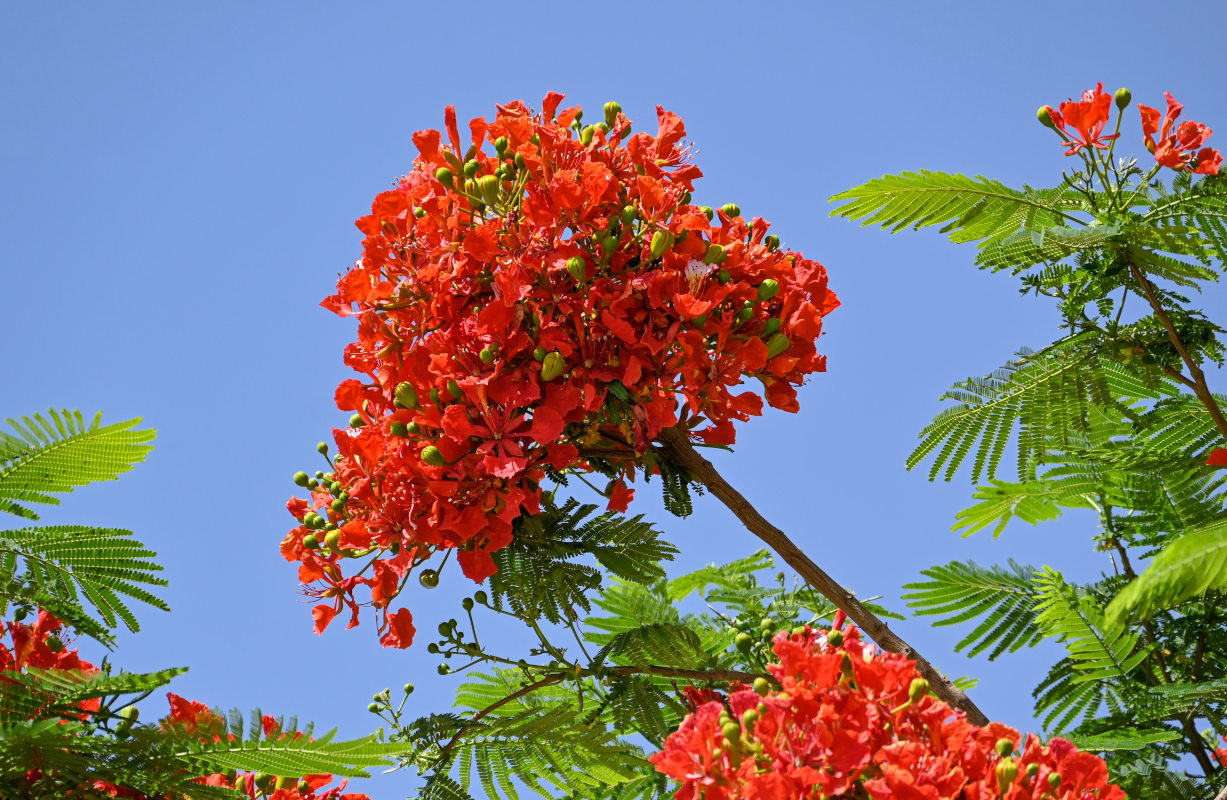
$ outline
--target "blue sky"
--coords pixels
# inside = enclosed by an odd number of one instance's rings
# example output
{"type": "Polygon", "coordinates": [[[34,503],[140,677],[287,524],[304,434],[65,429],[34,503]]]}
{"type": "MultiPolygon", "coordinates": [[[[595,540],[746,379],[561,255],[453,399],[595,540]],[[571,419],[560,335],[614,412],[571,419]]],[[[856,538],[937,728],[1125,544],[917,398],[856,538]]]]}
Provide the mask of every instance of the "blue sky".
{"type": "MultiPolygon", "coordinates": [[[[1087,546],[1095,522],[1087,517],[962,541],[949,527],[973,489],[965,475],[939,485],[902,463],[950,382],[990,371],[1022,345],[1041,346],[1057,334],[1051,308],[1018,294],[1012,278],[975,271],[972,251],[929,232],[890,235],[829,216],[829,195],[885,173],[921,168],[989,175],[1011,184],[1051,185],[1064,165],[1056,139],[1034,121],[1034,111],[1104,80],[1108,91],[1127,84],[1136,101],[1162,108],[1164,89],[1185,103],[1187,116],[1227,132],[1218,3],[1186,3],[1178,16],[1148,3],[658,3],[237,3],[7,4],[0,14],[0,241],[4,242],[0,418],[68,405],[116,421],[142,415],[160,434],[152,457],[120,481],[81,489],[43,519],[129,528],[161,554],[174,613],[145,612],[142,633],[123,637],[114,661],[132,670],[189,664],[175,691],[212,704],[294,714],[357,736],[374,727],[365,707],[374,691],[414,681],[420,710],[443,709],[455,680],[439,678],[426,650],[381,651],[369,626],[315,636],[291,567],[277,553],[295,470],[317,468],[316,442],[346,417],[331,404],[334,386],[349,375],[339,356],[354,327],[317,306],[360,249],[353,220],[412,163],[412,131],[439,126],[449,102],[464,120],[514,98],[536,105],[549,89],[593,109],[616,98],[642,131],[659,103],[683,116],[703,172],[695,202],[729,203],[770,220],[785,244],[825,263],[844,306],[826,322],[829,370],[802,390],[800,415],[773,413],[742,428],[736,454],[716,462],[724,474],[838,579],[901,610],[900,587],[929,566],[957,558],[1047,564],[1082,579],[1111,567],[1087,546]]],[[[959,634],[918,620],[898,626],[941,670],[982,679],[975,698],[992,718],[1030,727],[1031,691],[1054,656],[1046,648],[990,663],[951,652],[959,634]]],[[[666,517],[651,491],[632,507],[656,519],[683,551],[677,569],[745,555],[758,545],[711,497],[685,522],[666,517]]],[[[422,632],[457,613],[460,594],[474,589],[454,573],[439,590],[409,597],[422,632]]],[[[413,779],[401,773],[360,784],[376,798],[404,796],[413,779]]],[[[1135,111],[1130,110],[1120,152],[1141,151],[1135,111]]],[[[1203,298],[1209,312],[1223,307],[1224,292],[1203,298]]]]}

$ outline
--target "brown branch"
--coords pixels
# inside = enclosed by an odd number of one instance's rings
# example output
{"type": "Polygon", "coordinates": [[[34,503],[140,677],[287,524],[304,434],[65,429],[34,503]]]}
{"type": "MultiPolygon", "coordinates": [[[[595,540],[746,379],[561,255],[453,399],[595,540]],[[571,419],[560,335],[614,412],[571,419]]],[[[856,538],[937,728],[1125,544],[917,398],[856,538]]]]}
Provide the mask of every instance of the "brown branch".
{"type": "Polygon", "coordinates": [[[983,726],[988,724],[988,718],[963,692],[937,670],[917,651],[888,627],[886,623],[870,611],[851,593],[820,568],[785,534],[769,522],[694,449],[687,433],[675,428],[663,430],[659,437],[670,460],[684,468],[728,507],[748,529],[770,547],[811,586],[828,599],[884,650],[902,654],[916,661],[917,669],[939,697],[953,707],[964,712],[972,723],[983,726]]]}
{"type": "Polygon", "coordinates": [[[1182,341],[1170,318],[1156,296],[1154,288],[1140,268],[1131,263],[1129,267],[1134,278],[1140,285],[1155,314],[1167,332],[1169,340],[1187,367],[1190,380],[1182,382],[1189,386],[1210,414],[1223,438],[1227,441],[1227,418],[1210,391],[1203,372],[1182,341]]]}
{"type": "Polygon", "coordinates": [[[673,668],[653,665],[639,666],[602,667],[552,673],[496,701],[475,713],[442,749],[445,753],[450,751],[459,739],[477,722],[499,708],[544,687],[567,679],[594,676],[625,676],[639,674],[648,674],[667,677],[713,682],[729,682],[738,681],[749,683],[760,677],[771,679],[769,674],[750,673],[733,670],[697,670],[673,668]]]}

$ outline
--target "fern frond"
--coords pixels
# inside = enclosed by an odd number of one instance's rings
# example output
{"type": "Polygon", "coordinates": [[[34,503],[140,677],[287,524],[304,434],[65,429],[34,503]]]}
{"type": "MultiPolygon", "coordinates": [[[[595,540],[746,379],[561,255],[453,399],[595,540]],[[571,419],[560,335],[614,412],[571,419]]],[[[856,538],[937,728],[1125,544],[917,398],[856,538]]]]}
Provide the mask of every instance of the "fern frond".
{"type": "Polygon", "coordinates": [[[1016,518],[1033,525],[1039,522],[1058,518],[1065,508],[1094,508],[1097,482],[1082,476],[1057,480],[1039,479],[1023,483],[1011,483],[995,480],[990,481],[991,485],[978,487],[972,498],[982,501],[959,512],[953,530],[960,531],[965,538],[993,524],[993,537],[999,536],[1010,520],[1016,518]]]}
{"type": "Polygon", "coordinates": [[[70,492],[76,487],[103,480],[112,480],[142,460],[153,447],[147,444],[157,434],[152,430],[136,430],[139,418],[101,427],[101,411],[87,424],[79,411],[52,411],[7,421],[13,429],[12,433],[0,431],[0,510],[37,520],[38,515],[22,503],[59,504],[59,499],[50,494],[70,492]]]}
{"type": "Polygon", "coordinates": [[[1138,647],[1138,634],[1108,621],[1098,600],[1066,583],[1059,572],[1046,567],[1034,573],[1039,596],[1036,621],[1046,635],[1058,637],[1065,643],[1069,657],[1079,672],[1075,682],[1086,682],[1112,678],[1127,679],[1130,673],[1142,663],[1154,646],[1138,647]]]}
{"type": "Polygon", "coordinates": [[[1085,735],[1071,734],[1069,738],[1081,750],[1099,752],[1140,750],[1159,744],[1178,740],[1182,737],[1180,732],[1164,728],[1157,728],[1141,730],[1130,728],[1118,728],[1108,733],[1085,735]]]}
{"type": "Polygon", "coordinates": [[[1092,718],[1105,703],[1116,699],[1114,685],[1108,681],[1081,681],[1081,674],[1072,658],[1063,658],[1053,666],[1046,677],[1033,691],[1036,717],[1041,717],[1045,730],[1053,734],[1066,732],[1078,721],[1092,718]]]}
{"type": "Polygon", "coordinates": [[[995,270],[1012,269],[1017,272],[1043,262],[1057,262],[1081,251],[1099,248],[1121,234],[1121,228],[1116,225],[1093,224],[1085,227],[1074,227],[1055,225],[1037,230],[1031,229],[1020,229],[1006,237],[986,243],[977,255],[976,262],[978,266],[995,270]]]}
{"type": "Polygon", "coordinates": [[[968,656],[975,656],[991,648],[989,659],[994,659],[1004,652],[1011,652],[1037,644],[1045,635],[1036,622],[1038,594],[1032,578],[1034,570],[1011,561],[1008,570],[1000,567],[983,568],[972,562],[952,562],[944,566],[933,567],[923,572],[931,581],[906,584],[903,588],[913,590],[902,597],[918,616],[939,615],[946,617],[932,623],[936,626],[952,625],[983,618],[972,631],[955,646],[957,652],[969,647],[968,656]]]}

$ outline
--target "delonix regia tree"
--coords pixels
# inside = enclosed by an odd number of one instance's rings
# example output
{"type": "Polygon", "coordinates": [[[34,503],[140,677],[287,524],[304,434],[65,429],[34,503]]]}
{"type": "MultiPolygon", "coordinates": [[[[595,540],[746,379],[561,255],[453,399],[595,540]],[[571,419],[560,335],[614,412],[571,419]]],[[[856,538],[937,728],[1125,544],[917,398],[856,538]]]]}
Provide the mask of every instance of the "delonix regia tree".
{"type": "MultiPolygon", "coordinates": [[[[86,525],[34,526],[0,531],[0,614],[13,613],[0,646],[0,796],[14,800],[119,797],[158,800],[274,797],[278,800],[367,800],[364,794],[344,792],[345,781],[328,789],[334,775],[367,776],[365,768],[387,764],[393,748],[368,738],[339,742],[329,733],[313,739],[310,728],[254,712],[249,727],[239,712],[223,716],[204,705],[168,692],[170,712],[154,725],[140,724],[137,704],[187,669],[175,668],[149,673],[130,673],[86,662],[71,646],[73,635],[87,636],[108,647],[114,644],[113,630],[122,624],[133,632],[140,629],[131,601],[170,610],[153,592],[166,584],[152,553],[127,531],[86,525]]],[[[52,411],[9,421],[12,432],[0,431],[0,510],[36,522],[35,504],[59,504],[58,495],[95,481],[112,480],[146,457],[155,431],[138,429],[139,419],[102,426],[100,413],[87,423],[80,411],[52,411]]]]}
{"type": "Polygon", "coordinates": [[[453,553],[464,575],[488,586],[462,602],[464,622],[445,621],[425,650],[443,657],[439,672],[468,672],[455,701],[461,712],[412,717],[385,691],[370,704],[402,751],[401,762],[426,774],[423,798],[516,797],[529,790],[551,797],[799,798],[1121,798],[1103,760],[1058,737],[1047,743],[987,719],[963,691],[884,624],[891,612],[859,600],[827,574],[717,473],[695,447],[731,447],[739,424],[770,406],[797,412],[796,386],[826,365],[816,346],[826,316],[838,306],[822,265],[784,247],[766,222],[729,203],[717,209],[691,203],[698,178],[679,117],[659,108],[656,134],[637,132],[615,102],[594,125],[551,92],[538,114],[516,101],[470,122],[464,138],[452,107],[447,109],[444,132],[419,131],[414,167],[361,218],[362,254],[322,305],[359,323],[344,360],[363,377],[341,382],[335,400],[351,421],[319,446],[329,469],[294,476],[310,495],[287,504],[298,524],[281,543],[310,596],[318,633],[343,611],[356,626],[369,605],[384,647],[410,648],[416,635],[411,611],[396,600],[415,573],[426,588],[437,585],[453,553]],[[767,551],[668,580],[662,566],[676,551],[651,524],[625,515],[639,481],[659,481],[669,511],[689,514],[694,493],[712,493],[805,581],[790,586],[767,551]],[[524,625],[526,648],[505,654],[481,643],[481,626],[500,616],[524,625]],[[605,512],[558,493],[578,481],[606,500],[605,512]],[[710,611],[688,614],[678,605],[697,596],[710,611]]]}

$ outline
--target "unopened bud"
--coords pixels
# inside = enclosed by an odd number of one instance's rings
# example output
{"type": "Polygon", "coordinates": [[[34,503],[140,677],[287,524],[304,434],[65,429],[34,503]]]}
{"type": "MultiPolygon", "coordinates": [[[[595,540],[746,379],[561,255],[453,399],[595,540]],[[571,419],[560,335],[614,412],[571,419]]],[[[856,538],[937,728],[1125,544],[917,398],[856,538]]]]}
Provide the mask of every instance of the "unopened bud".
{"type": "Polygon", "coordinates": [[[297,471],[293,477],[293,482],[299,486],[306,487],[310,479],[307,473],[303,471],[297,471]]]}
{"type": "Polygon", "coordinates": [[[454,186],[454,173],[448,168],[444,167],[439,169],[435,174],[436,179],[445,186],[451,188],[454,186]]]}
{"type": "Polygon", "coordinates": [[[837,629],[831,629],[827,635],[827,642],[833,647],[838,647],[843,643],[844,639],[842,632],[837,629]]]}
{"type": "Polygon", "coordinates": [[[766,678],[759,677],[754,680],[753,685],[753,690],[761,696],[766,696],[770,690],[770,683],[766,678]]]}
{"type": "Polygon", "coordinates": [[[488,365],[493,363],[495,357],[492,349],[488,347],[481,349],[478,355],[481,362],[488,365]]]}
{"type": "Polygon", "coordinates": [[[929,681],[924,678],[914,678],[909,686],[908,694],[910,702],[917,702],[929,693],[930,685],[929,681]]]}
{"type": "Polygon", "coordinates": [[[453,398],[459,400],[463,395],[462,390],[457,381],[453,379],[448,381],[447,387],[449,394],[451,394],[453,398]]]}
{"type": "Polygon", "coordinates": [[[447,465],[447,460],[438,448],[432,445],[424,448],[421,454],[421,460],[426,464],[438,467],[442,467],[447,465]]]}
{"type": "Polygon", "coordinates": [[[139,710],[137,707],[129,705],[119,711],[119,716],[130,723],[139,720],[139,710]]]}
{"type": "Polygon", "coordinates": [[[487,203],[493,205],[499,200],[499,179],[493,175],[486,175],[479,179],[478,184],[483,197],[487,203]]]}
{"type": "Polygon", "coordinates": [[[606,124],[610,126],[614,125],[617,116],[622,110],[621,106],[615,101],[609,101],[604,106],[604,119],[606,124]]]}
{"type": "Polygon", "coordinates": [[[329,447],[327,443],[320,441],[317,446],[317,451],[321,454],[327,454],[329,447]]]}
{"type": "Polygon", "coordinates": [[[580,141],[582,146],[586,147],[590,145],[593,139],[595,131],[595,126],[590,125],[583,128],[580,133],[580,141]]]}
{"type": "Polygon", "coordinates": [[[560,375],[565,370],[565,361],[562,355],[558,351],[553,351],[546,355],[542,363],[541,378],[546,381],[551,381],[560,375]]]}
{"type": "Polygon", "coordinates": [[[766,279],[758,286],[758,298],[765,301],[775,297],[778,293],[780,288],[778,282],[773,279],[766,279]]]}
{"type": "Polygon", "coordinates": [[[400,438],[407,438],[409,434],[407,426],[404,422],[396,421],[390,425],[390,433],[394,436],[400,438]]]}
{"type": "Polygon", "coordinates": [[[496,152],[501,159],[503,153],[507,150],[509,143],[508,139],[505,137],[499,137],[495,140],[494,145],[496,152]]]}
{"type": "Polygon", "coordinates": [[[716,244],[710,244],[708,247],[704,256],[704,263],[708,265],[712,265],[720,263],[726,258],[723,246],[716,244]]]}
{"type": "Polygon", "coordinates": [[[650,245],[650,254],[653,259],[660,258],[668,248],[671,242],[671,236],[668,231],[660,230],[653,234],[650,245]]]}
{"type": "Polygon", "coordinates": [[[632,205],[626,205],[621,212],[621,219],[624,225],[630,225],[636,217],[636,208],[632,205]]]}
{"type": "Polygon", "coordinates": [[[327,547],[332,550],[337,550],[339,547],[339,540],[341,533],[339,529],[335,529],[326,533],[324,541],[327,547]]]}
{"type": "Polygon", "coordinates": [[[432,589],[437,587],[439,583],[439,573],[433,569],[425,569],[419,575],[419,583],[423,588],[432,589]]]}
{"type": "Polygon", "coordinates": [[[464,164],[463,173],[466,178],[471,178],[476,175],[480,167],[479,163],[475,160],[469,160],[464,164]]]}
{"type": "Polygon", "coordinates": [[[1000,758],[1005,758],[1011,756],[1014,750],[1014,742],[1007,738],[1000,738],[995,745],[995,749],[1000,758]]]}
{"type": "Polygon", "coordinates": [[[770,358],[777,356],[789,349],[791,343],[787,336],[782,333],[777,332],[769,338],[767,342],[768,356],[770,358]]]}
{"type": "Polygon", "coordinates": [[[540,362],[544,360],[548,352],[543,348],[539,347],[534,349],[533,356],[536,361],[540,362]]]}
{"type": "Polygon", "coordinates": [[[1051,108],[1047,106],[1041,106],[1037,112],[1037,118],[1040,123],[1047,127],[1056,129],[1051,114],[1051,108]]]}
{"type": "Polygon", "coordinates": [[[569,274],[578,282],[582,282],[586,277],[586,269],[584,259],[578,256],[575,256],[568,259],[566,263],[566,268],[569,274]]]}
{"type": "Polygon", "coordinates": [[[1011,758],[1006,757],[996,765],[996,774],[999,792],[1004,796],[1017,777],[1019,770],[1017,763],[1011,758]]]}
{"type": "Polygon", "coordinates": [[[715,213],[713,208],[709,206],[701,206],[699,209],[707,218],[710,222],[714,217],[715,213]]]}
{"type": "Polygon", "coordinates": [[[728,203],[721,207],[721,209],[727,216],[733,218],[741,216],[741,209],[736,203],[728,203]]]}
{"type": "Polygon", "coordinates": [[[1129,106],[1131,99],[1131,93],[1128,88],[1122,87],[1117,90],[1114,95],[1116,107],[1122,110],[1129,106]]]}
{"type": "Polygon", "coordinates": [[[778,332],[781,326],[781,320],[778,318],[770,318],[765,323],[763,332],[765,336],[769,336],[778,332]]]}
{"type": "Polygon", "coordinates": [[[770,251],[775,251],[780,245],[780,241],[779,237],[773,234],[769,234],[764,238],[764,243],[770,251]]]}
{"type": "Polygon", "coordinates": [[[1052,788],[1055,789],[1060,786],[1062,779],[1061,774],[1054,772],[1048,775],[1047,781],[1052,788]]]}

